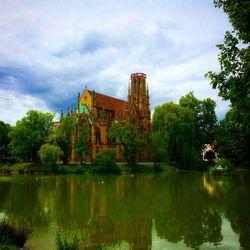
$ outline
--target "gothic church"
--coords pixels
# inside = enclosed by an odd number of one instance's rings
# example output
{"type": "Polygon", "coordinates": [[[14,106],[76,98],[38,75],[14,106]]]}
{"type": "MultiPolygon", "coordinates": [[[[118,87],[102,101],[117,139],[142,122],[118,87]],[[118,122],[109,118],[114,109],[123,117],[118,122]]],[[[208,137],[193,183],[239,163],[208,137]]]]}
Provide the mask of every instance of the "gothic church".
{"type": "MultiPolygon", "coordinates": [[[[122,161],[123,159],[121,152],[121,148],[112,144],[107,135],[112,122],[116,121],[124,124],[129,123],[135,125],[138,131],[151,131],[151,118],[149,96],[148,86],[146,82],[146,74],[142,73],[131,74],[130,83],[128,87],[128,100],[126,101],[92,91],[88,90],[86,87],[82,94],[78,93],[78,97],[76,107],[74,110],[68,109],[67,116],[76,117],[78,122],[72,135],[71,140],[70,162],[74,162],[78,161],[75,151],[75,145],[79,131],[79,126],[81,125],[81,121],[88,121],[91,128],[91,137],[89,145],[90,149],[90,153],[86,160],[91,161],[99,151],[111,148],[116,150],[116,161],[122,161]]],[[[63,112],[61,115],[61,120],[63,117],[63,112]]]]}

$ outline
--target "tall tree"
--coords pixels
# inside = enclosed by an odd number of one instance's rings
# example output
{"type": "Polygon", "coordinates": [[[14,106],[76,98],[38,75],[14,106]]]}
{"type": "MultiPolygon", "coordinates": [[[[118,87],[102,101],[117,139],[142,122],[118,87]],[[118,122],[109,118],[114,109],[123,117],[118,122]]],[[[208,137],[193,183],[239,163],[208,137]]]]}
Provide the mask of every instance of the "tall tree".
{"type": "Polygon", "coordinates": [[[246,139],[248,131],[245,130],[245,128],[240,121],[246,117],[242,117],[242,113],[237,111],[236,109],[232,108],[227,113],[224,119],[221,121],[219,126],[217,130],[217,139],[218,143],[217,147],[222,156],[232,161],[237,161],[242,162],[249,159],[249,143],[246,139]]]}
{"type": "MultiPolygon", "coordinates": [[[[230,100],[232,110],[227,116],[237,120],[232,121],[236,127],[240,128],[238,136],[242,142],[241,146],[248,144],[247,147],[242,148],[241,152],[247,150],[244,154],[238,157],[243,160],[242,156],[245,155],[245,156],[249,155],[250,127],[250,69],[250,48],[249,44],[250,40],[250,0],[215,0],[214,3],[216,7],[222,7],[223,9],[228,15],[233,28],[232,32],[226,32],[224,39],[224,43],[217,45],[220,51],[218,58],[220,65],[220,72],[214,72],[210,71],[205,75],[210,78],[212,87],[219,89],[219,95],[225,100],[230,100]],[[232,115],[232,113],[238,113],[238,116],[232,115]]],[[[225,123],[228,123],[228,117],[225,118],[225,123]]],[[[245,160],[249,160],[248,156],[245,160]]],[[[228,136],[226,132],[225,136],[228,136]]]]}
{"type": "Polygon", "coordinates": [[[181,163],[182,167],[186,169],[190,169],[196,167],[197,161],[199,156],[197,151],[195,148],[195,117],[194,112],[190,109],[174,103],[169,102],[155,108],[152,122],[153,132],[159,132],[164,141],[169,159],[171,161],[175,161],[181,163]]]}
{"type": "Polygon", "coordinates": [[[71,117],[68,115],[61,119],[60,124],[54,131],[55,135],[54,133],[55,144],[57,144],[61,149],[63,151],[62,160],[64,164],[67,164],[69,159],[71,147],[72,134],[75,132],[77,120],[76,117],[71,117]]]}
{"type": "Polygon", "coordinates": [[[217,120],[215,111],[216,103],[212,99],[208,98],[201,100],[197,99],[194,95],[193,92],[190,92],[186,95],[181,97],[179,101],[179,104],[184,107],[189,108],[194,113],[195,117],[195,136],[196,146],[197,150],[201,150],[205,143],[211,143],[214,141],[215,137],[215,131],[217,120]]]}
{"type": "Polygon", "coordinates": [[[45,113],[35,110],[31,110],[27,112],[25,117],[18,121],[9,134],[11,139],[10,146],[12,154],[21,160],[26,161],[38,161],[38,151],[45,142],[47,138],[48,134],[49,128],[52,124],[52,122],[54,115],[50,113],[45,113]]]}
{"type": "Polygon", "coordinates": [[[90,125],[87,119],[85,121],[84,120],[80,126],[79,131],[79,132],[76,143],[75,148],[76,153],[79,158],[80,162],[81,163],[82,163],[86,156],[89,154],[90,150],[89,144],[91,141],[91,130],[90,125]]]}
{"type": "Polygon", "coordinates": [[[115,139],[116,143],[116,145],[121,145],[123,149],[123,154],[125,159],[126,159],[128,166],[129,167],[133,170],[135,170],[136,166],[136,156],[141,150],[143,146],[143,142],[137,133],[137,129],[136,126],[129,124],[120,124],[116,122],[113,122],[110,129],[109,130],[108,137],[112,139],[115,139]]]}
{"type": "Polygon", "coordinates": [[[9,157],[9,152],[8,145],[10,142],[9,132],[11,131],[11,125],[7,124],[2,121],[0,121],[0,161],[4,160],[8,155],[9,157]]]}
{"type": "Polygon", "coordinates": [[[161,162],[162,162],[169,159],[166,148],[165,142],[160,131],[154,131],[152,134],[151,139],[152,157],[153,162],[155,167],[160,167],[161,162]]]}

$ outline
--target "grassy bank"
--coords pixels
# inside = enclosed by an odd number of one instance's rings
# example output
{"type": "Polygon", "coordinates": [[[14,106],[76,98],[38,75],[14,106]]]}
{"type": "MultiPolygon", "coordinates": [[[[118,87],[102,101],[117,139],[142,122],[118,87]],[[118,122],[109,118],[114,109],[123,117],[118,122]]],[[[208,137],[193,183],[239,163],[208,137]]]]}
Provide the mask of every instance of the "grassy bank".
{"type": "Polygon", "coordinates": [[[30,230],[29,227],[25,226],[18,226],[10,222],[5,220],[1,220],[0,223],[0,249],[19,249],[23,247],[26,241],[29,234],[30,234],[30,230]]]}
{"type": "MultiPolygon", "coordinates": [[[[52,166],[53,167],[39,163],[20,163],[9,166],[7,165],[0,167],[0,174],[20,174],[18,175],[26,174],[50,174],[54,173],[59,174],[72,174],[90,172],[92,167],[91,164],[71,164],[65,165],[59,164],[52,166]]],[[[161,171],[176,171],[179,166],[174,163],[161,163],[160,166],[156,168],[153,162],[137,163],[135,168],[137,172],[141,173],[145,173],[161,171]]],[[[132,170],[128,167],[126,163],[117,163],[118,167],[121,171],[123,173],[131,172],[132,170]]]]}
{"type": "Polygon", "coordinates": [[[85,166],[86,165],[74,164],[64,165],[58,164],[51,166],[39,163],[19,163],[9,166],[5,165],[1,167],[0,168],[0,173],[5,174],[20,174],[18,175],[27,174],[42,174],[61,173],[78,173],[87,172],[89,167],[85,166]]]}

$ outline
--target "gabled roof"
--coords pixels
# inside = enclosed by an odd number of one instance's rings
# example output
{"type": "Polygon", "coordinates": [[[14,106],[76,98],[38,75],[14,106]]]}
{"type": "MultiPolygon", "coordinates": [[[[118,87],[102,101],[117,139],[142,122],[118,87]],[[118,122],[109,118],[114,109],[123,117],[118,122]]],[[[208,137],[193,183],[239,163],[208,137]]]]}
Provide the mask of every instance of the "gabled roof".
{"type": "MultiPolygon", "coordinates": [[[[99,108],[103,108],[109,110],[114,111],[115,115],[116,115],[121,112],[123,116],[124,115],[126,114],[126,106],[128,102],[120,99],[109,96],[95,92],[96,100],[96,107],[99,108]]],[[[94,92],[92,91],[88,91],[92,94],[94,92]]]]}

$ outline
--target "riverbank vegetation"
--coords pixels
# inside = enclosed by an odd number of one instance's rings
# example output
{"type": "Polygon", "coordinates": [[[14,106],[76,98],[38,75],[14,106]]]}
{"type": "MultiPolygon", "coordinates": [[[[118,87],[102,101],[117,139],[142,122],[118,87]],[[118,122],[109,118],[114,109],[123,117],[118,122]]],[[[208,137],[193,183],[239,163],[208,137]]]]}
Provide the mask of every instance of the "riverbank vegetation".
{"type": "Polygon", "coordinates": [[[19,249],[23,247],[27,239],[29,234],[31,233],[29,227],[24,225],[20,226],[15,225],[10,222],[6,220],[2,219],[0,222],[0,248],[3,249],[19,249]]]}
{"type": "Polygon", "coordinates": [[[59,231],[60,230],[56,230],[55,232],[56,244],[56,249],[59,250],[76,250],[80,249],[80,246],[79,246],[81,238],[77,233],[71,232],[68,233],[59,231]]]}
{"type": "MultiPolygon", "coordinates": [[[[17,163],[13,165],[6,165],[0,166],[0,174],[12,174],[16,175],[39,174],[68,174],[91,173],[127,173],[134,172],[133,169],[129,168],[125,162],[120,163],[116,163],[116,167],[110,169],[110,165],[103,163],[102,158],[101,161],[98,160],[98,167],[89,163],[87,164],[77,164],[79,163],[65,165],[63,164],[55,164],[53,167],[39,163],[17,163]],[[103,165],[99,165],[102,162],[103,165]]],[[[161,163],[160,168],[152,162],[145,162],[141,163],[136,163],[136,172],[141,173],[146,173],[164,171],[173,171],[173,172],[177,171],[180,167],[177,163],[161,163]]]]}
{"type": "MultiPolygon", "coordinates": [[[[138,172],[138,161],[142,159],[146,150],[151,154],[155,171],[161,171],[161,163],[174,162],[181,168],[187,170],[205,170],[201,157],[201,153],[205,144],[213,144],[213,149],[221,157],[235,164],[249,165],[250,143],[250,56],[250,22],[244,10],[249,10],[247,3],[227,0],[214,0],[215,7],[223,8],[233,27],[233,32],[226,32],[223,44],[216,45],[220,51],[218,56],[221,70],[217,72],[209,71],[206,75],[211,81],[212,88],[218,89],[219,96],[224,100],[230,101],[230,109],[222,120],[218,121],[215,112],[216,103],[211,98],[199,99],[191,92],[180,98],[178,103],[169,102],[156,106],[152,118],[152,133],[139,133],[134,125],[128,124],[119,124],[115,120],[109,130],[108,136],[114,146],[118,145],[122,148],[124,160],[126,161],[127,171],[138,172]]],[[[0,121],[0,163],[27,162],[35,163],[35,165],[30,165],[7,167],[2,168],[2,172],[7,172],[15,169],[21,173],[37,167],[38,169],[43,168],[43,172],[51,171],[51,167],[57,166],[54,171],[68,172],[68,163],[71,149],[71,137],[74,133],[73,128],[78,119],[66,116],[57,124],[53,123],[54,114],[31,110],[13,126],[0,121]],[[67,167],[55,164],[58,159],[67,167]],[[43,167],[38,163],[43,161],[43,167]]],[[[79,159],[80,164],[78,168],[80,172],[81,166],[85,162],[90,151],[91,137],[91,131],[87,120],[80,129],[74,150],[79,159]]],[[[107,172],[117,170],[116,163],[111,161],[106,152],[101,155],[97,154],[97,158],[93,160],[94,171],[107,172]],[[99,164],[103,163],[103,170],[99,164]],[[106,163],[111,164],[110,169],[106,163]]],[[[210,165],[214,165],[210,158],[210,165]]],[[[84,165],[83,169],[90,165],[84,165]]]]}

